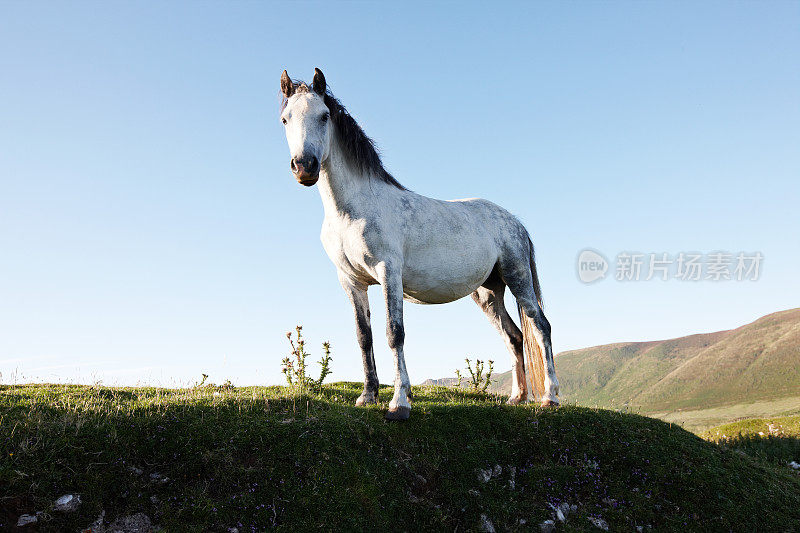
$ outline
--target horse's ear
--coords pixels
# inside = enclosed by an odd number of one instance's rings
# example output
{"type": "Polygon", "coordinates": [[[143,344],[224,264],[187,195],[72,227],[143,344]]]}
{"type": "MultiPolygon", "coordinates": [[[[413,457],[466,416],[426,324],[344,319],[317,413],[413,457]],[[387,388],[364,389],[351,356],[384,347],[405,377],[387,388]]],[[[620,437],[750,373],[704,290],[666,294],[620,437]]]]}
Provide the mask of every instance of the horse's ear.
{"type": "Polygon", "coordinates": [[[295,90],[295,86],[288,74],[286,70],[284,70],[281,77],[281,90],[283,95],[287,98],[291,97],[295,90]]]}
{"type": "Polygon", "coordinates": [[[313,79],[313,89],[318,95],[323,96],[326,91],[326,81],[324,76],[322,72],[319,68],[315,68],[315,71],[313,79]]]}

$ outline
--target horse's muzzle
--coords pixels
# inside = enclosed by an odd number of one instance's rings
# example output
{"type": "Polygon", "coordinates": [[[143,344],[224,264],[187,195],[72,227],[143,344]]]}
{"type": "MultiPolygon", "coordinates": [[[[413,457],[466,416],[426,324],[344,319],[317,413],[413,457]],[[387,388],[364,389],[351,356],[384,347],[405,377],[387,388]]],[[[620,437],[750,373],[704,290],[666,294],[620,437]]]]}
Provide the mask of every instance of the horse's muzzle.
{"type": "Polygon", "coordinates": [[[305,158],[292,158],[290,166],[293,173],[297,181],[304,186],[312,186],[318,181],[320,168],[319,163],[316,157],[312,156],[305,158]]]}

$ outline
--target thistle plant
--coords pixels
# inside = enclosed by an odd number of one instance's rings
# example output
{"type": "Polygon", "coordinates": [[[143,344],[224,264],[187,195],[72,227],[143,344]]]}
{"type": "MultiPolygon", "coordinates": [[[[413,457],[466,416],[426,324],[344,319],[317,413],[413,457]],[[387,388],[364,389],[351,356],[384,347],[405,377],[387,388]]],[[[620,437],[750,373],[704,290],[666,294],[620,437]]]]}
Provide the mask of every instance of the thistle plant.
{"type": "Polygon", "coordinates": [[[320,366],[321,366],[319,379],[315,382],[318,390],[322,388],[322,384],[325,378],[333,372],[330,369],[330,363],[332,359],[331,354],[331,349],[330,342],[327,341],[322,344],[323,355],[319,362],[320,366]]]}
{"type": "MultiPolygon", "coordinates": [[[[475,359],[475,369],[473,370],[470,359],[466,358],[465,360],[470,377],[467,382],[473,392],[480,393],[486,393],[491,382],[491,378],[493,371],[493,360],[488,360],[488,369],[486,369],[482,360],[475,359]],[[484,369],[487,372],[484,374],[484,369]]],[[[458,379],[458,387],[460,387],[463,379],[460,370],[456,370],[456,375],[458,379]]]]}
{"type": "Polygon", "coordinates": [[[290,388],[301,394],[311,391],[320,392],[324,379],[331,374],[330,365],[332,359],[329,341],[322,344],[323,356],[318,362],[321,366],[320,377],[316,380],[307,375],[307,369],[306,358],[311,354],[305,350],[305,341],[302,335],[302,326],[298,325],[295,329],[295,339],[291,331],[286,333],[291,349],[290,355],[282,360],[282,371],[290,388]]]}

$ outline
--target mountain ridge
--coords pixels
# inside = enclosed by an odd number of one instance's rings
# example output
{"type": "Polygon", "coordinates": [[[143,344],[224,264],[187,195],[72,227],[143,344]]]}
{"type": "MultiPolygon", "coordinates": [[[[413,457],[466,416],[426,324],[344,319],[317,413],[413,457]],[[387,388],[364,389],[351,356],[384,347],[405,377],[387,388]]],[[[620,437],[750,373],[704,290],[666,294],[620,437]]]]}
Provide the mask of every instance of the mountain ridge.
{"type": "MultiPolygon", "coordinates": [[[[561,386],[562,400],[583,405],[619,408],[634,408],[646,413],[718,407],[748,402],[800,396],[800,307],[768,314],[740,327],[707,333],[698,333],[661,340],[621,342],[566,351],[556,355],[556,369],[561,386]]],[[[511,371],[495,375],[490,391],[508,395],[511,387],[511,371]]],[[[453,385],[456,378],[442,378],[438,380],[428,380],[422,384],[453,385]]]]}

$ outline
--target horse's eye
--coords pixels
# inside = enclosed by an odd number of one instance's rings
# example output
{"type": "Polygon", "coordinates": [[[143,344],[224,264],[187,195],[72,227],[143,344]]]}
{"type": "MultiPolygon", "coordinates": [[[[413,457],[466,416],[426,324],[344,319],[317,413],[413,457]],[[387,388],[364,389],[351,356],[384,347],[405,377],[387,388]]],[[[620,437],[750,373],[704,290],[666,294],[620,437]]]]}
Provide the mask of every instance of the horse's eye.
{"type": "Polygon", "coordinates": [[[286,118],[282,118],[281,120],[284,125],[288,124],[287,123],[287,122],[286,118]]]}
{"type": "Polygon", "coordinates": [[[329,113],[325,113],[322,117],[321,119],[323,123],[327,121],[329,119],[330,115],[329,113]]]}

